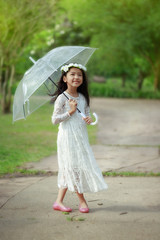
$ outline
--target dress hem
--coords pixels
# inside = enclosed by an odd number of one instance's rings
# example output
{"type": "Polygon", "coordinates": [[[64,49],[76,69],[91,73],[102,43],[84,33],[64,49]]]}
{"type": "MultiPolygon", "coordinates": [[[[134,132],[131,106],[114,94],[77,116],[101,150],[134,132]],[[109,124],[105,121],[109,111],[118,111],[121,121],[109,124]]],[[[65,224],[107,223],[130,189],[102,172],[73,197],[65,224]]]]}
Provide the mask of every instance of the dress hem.
{"type": "Polygon", "coordinates": [[[74,189],[74,190],[68,187],[59,186],[58,184],[58,188],[61,189],[67,189],[71,192],[75,192],[76,193],[77,192],[81,194],[86,193],[96,193],[102,191],[104,191],[108,189],[108,186],[105,187],[94,191],[91,190],[77,191],[74,189]]]}

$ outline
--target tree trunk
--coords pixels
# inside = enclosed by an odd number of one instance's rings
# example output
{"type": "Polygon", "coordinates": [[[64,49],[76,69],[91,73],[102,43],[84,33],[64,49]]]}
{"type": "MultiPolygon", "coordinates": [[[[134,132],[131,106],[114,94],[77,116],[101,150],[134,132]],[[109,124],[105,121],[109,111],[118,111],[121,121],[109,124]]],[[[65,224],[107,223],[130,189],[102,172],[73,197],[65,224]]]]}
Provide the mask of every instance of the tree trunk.
{"type": "Polygon", "coordinates": [[[138,81],[138,90],[141,90],[143,85],[144,79],[146,76],[147,75],[140,70],[139,72],[138,81]]]}
{"type": "Polygon", "coordinates": [[[160,90],[160,59],[158,56],[157,60],[153,61],[152,60],[149,56],[145,55],[145,57],[150,65],[151,65],[152,71],[154,78],[154,87],[155,91],[158,90],[160,90]]]}
{"type": "Polygon", "coordinates": [[[152,67],[154,76],[154,87],[155,91],[158,90],[160,90],[160,60],[158,61],[157,61],[155,65],[152,67]]]}
{"type": "Polygon", "coordinates": [[[2,96],[2,79],[3,65],[3,57],[1,57],[0,60],[0,93],[2,96]]]}
{"type": "Polygon", "coordinates": [[[156,90],[160,90],[160,75],[159,71],[155,71],[154,74],[154,89],[156,90]]]}
{"type": "Polygon", "coordinates": [[[125,72],[122,76],[122,87],[125,87],[126,80],[127,74],[125,72]]]}
{"type": "Polygon", "coordinates": [[[5,113],[10,113],[11,111],[11,100],[12,96],[11,91],[13,83],[14,76],[15,70],[15,68],[13,64],[10,68],[9,66],[5,68],[5,73],[4,71],[2,75],[1,78],[2,76],[2,81],[1,85],[2,89],[2,94],[1,105],[2,113],[7,114],[5,113]]]}

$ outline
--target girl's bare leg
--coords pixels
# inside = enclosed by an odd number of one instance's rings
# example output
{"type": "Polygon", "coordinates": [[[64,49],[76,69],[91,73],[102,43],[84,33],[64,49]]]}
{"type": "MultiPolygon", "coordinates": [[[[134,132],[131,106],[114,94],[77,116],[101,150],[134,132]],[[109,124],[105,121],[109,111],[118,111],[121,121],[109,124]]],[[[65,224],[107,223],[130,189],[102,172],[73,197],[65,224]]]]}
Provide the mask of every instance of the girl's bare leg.
{"type": "Polygon", "coordinates": [[[63,200],[67,191],[67,188],[60,188],[58,192],[58,197],[57,195],[56,204],[57,202],[60,206],[64,207],[63,202],[63,200]]]}
{"type": "Polygon", "coordinates": [[[80,205],[82,208],[88,208],[88,206],[83,194],[81,194],[77,192],[76,193],[79,199],[80,205]]]}

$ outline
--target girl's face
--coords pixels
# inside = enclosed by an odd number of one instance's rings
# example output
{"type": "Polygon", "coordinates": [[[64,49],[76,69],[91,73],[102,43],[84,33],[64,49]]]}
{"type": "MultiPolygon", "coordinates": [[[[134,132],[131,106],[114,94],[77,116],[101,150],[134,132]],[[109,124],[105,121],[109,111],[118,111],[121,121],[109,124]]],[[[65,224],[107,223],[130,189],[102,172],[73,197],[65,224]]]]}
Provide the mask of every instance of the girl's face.
{"type": "Polygon", "coordinates": [[[77,68],[73,67],[67,72],[66,76],[63,77],[63,81],[67,83],[67,87],[78,88],[83,82],[83,75],[81,70],[77,68]]]}

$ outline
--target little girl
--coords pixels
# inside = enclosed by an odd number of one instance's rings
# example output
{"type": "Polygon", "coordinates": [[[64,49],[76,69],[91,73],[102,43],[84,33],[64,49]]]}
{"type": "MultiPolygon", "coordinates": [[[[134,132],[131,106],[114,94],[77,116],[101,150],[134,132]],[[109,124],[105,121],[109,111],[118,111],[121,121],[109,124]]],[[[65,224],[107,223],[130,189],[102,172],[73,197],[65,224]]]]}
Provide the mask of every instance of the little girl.
{"type": "Polygon", "coordinates": [[[57,140],[57,150],[59,171],[58,174],[58,182],[59,192],[56,201],[53,205],[53,209],[68,212],[72,212],[71,208],[64,206],[63,202],[67,189],[73,192],[76,192],[79,199],[79,211],[83,213],[89,212],[88,206],[83,194],[85,192],[96,192],[100,190],[107,189],[107,185],[104,181],[102,174],[97,164],[89,143],[86,124],[90,124],[92,120],[90,116],[88,86],[86,75],[86,68],[80,64],[71,64],[61,67],[62,75],[58,84],[59,88],[54,95],[56,98],[52,120],[52,124],[59,124],[59,130],[57,140]],[[77,107],[86,115],[86,118],[82,118],[78,112],[77,107]],[[65,97],[69,97],[69,100],[65,97]]]}

